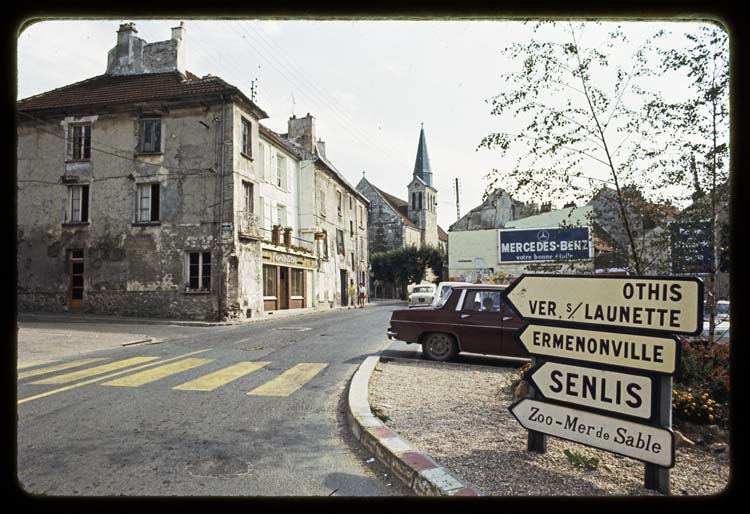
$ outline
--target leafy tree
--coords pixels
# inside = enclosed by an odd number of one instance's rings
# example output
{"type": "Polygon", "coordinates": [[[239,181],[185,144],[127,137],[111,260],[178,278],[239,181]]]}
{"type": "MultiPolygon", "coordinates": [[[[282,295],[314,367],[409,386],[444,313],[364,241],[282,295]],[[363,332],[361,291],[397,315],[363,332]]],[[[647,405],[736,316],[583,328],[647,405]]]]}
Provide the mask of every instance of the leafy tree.
{"type": "Polygon", "coordinates": [[[617,239],[630,269],[639,274],[643,272],[643,239],[642,216],[628,201],[627,188],[641,183],[642,178],[636,155],[637,143],[628,142],[630,135],[636,131],[641,107],[639,79],[645,76],[642,70],[646,65],[647,46],[636,51],[629,66],[610,64],[612,51],[630,42],[619,26],[607,33],[602,42],[591,47],[581,45],[582,38],[591,24],[575,23],[540,22],[533,27],[534,35],[549,26],[565,33],[565,41],[544,41],[534,38],[513,44],[503,50],[503,54],[522,64],[522,69],[504,74],[507,90],[491,99],[493,116],[510,115],[510,119],[524,125],[518,132],[496,132],[485,137],[479,146],[499,150],[504,157],[513,151],[521,151],[512,170],[504,173],[494,170],[489,174],[488,190],[495,188],[499,180],[515,182],[514,191],[545,200],[551,196],[569,196],[574,191],[579,199],[601,190],[603,183],[612,187],[613,194],[603,197],[612,201],[611,207],[602,207],[617,217],[616,224],[622,233],[617,239]],[[608,179],[594,179],[583,172],[593,166],[603,167],[608,172],[608,179]],[[581,186],[580,178],[588,181],[588,188],[581,186]]]}
{"type": "MultiPolygon", "coordinates": [[[[657,73],[687,77],[688,94],[682,99],[664,98],[655,93],[647,104],[641,134],[657,132],[671,134],[666,146],[647,146],[648,139],[644,138],[644,155],[650,158],[649,170],[654,178],[654,187],[663,190],[679,185],[688,192],[685,196],[693,202],[681,215],[680,221],[690,226],[707,226],[707,236],[710,246],[710,261],[705,263],[708,280],[706,297],[710,322],[709,341],[713,342],[717,297],[716,274],[727,269],[728,239],[727,235],[729,192],[728,183],[729,137],[729,64],[727,32],[721,26],[705,24],[684,36],[687,44],[683,47],[657,50],[661,62],[657,73]]],[[[658,33],[654,40],[664,37],[666,33],[658,33]]]]}
{"type": "Polygon", "coordinates": [[[396,285],[401,292],[401,296],[405,299],[408,284],[421,282],[425,277],[427,268],[431,268],[436,275],[440,277],[447,262],[447,257],[445,253],[436,248],[429,246],[418,248],[413,245],[381,252],[373,253],[370,257],[371,269],[375,280],[396,285]]]}

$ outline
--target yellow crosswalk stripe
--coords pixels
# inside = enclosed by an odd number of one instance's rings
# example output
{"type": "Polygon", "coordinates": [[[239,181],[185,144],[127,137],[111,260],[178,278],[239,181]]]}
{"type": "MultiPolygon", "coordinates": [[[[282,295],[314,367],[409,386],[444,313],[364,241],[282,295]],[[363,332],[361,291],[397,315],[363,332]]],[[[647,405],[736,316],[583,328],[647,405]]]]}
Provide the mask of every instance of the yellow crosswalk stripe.
{"type": "Polygon", "coordinates": [[[212,391],[218,388],[266,366],[270,362],[241,362],[218,371],[203,376],[196,379],[174,387],[175,390],[198,391],[212,391]]]}
{"type": "Polygon", "coordinates": [[[17,370],[25,369],[31,367],[49,364],[57,361],[60,359],[47,359],[45,360],[35,360],[17,364],[17,370]]]}
{"type": "Polygon", "coordinates": [[[300,363],[291,368],[274,379],[247,393],[248,395],[269,396],[289,396],[310,380],[328,365],[324,363],[300,363]]]}
{"type": "Polygon", "coordinates": [[[104,376],[66,386],[53,390],[38,394],[33,396],[18,400],[17,403],[19,405],[56,394],[101,381],[110,378],[132,372],[138,369],[141,369],[178,360],[193,355],[206,352],[208,349],[192,352],[168,359],[162,360],[161,362],[144,364],[135,368],[123,371],[114,372],[104,376]]]}
{"type": "Polygon", "coordinates": [[[78,371],[52,377],[32,382],[32,384],[60,384],[72,382],[82,378],[90,377],[107,373],[116,370],[152,361],[157,359],[157,357],[135,357],[131,358],[78,371]]]}
{"type": "Polygon", "coordinates": [[[189,358],[166,365],[140,372],[133,375],[126,376],[115,380],[103,383],[103,385],[128,387],[136,387],[159,380],[166,377],[203,365],[212,361],[209,359],[189,358]]]}
{"type": "Polygon", "coordinates": [[[65,363],[57,365],[24,372],[18,374],[18,380],[23,379],[44,374],[47,374],[65,370],[104,360],[104,358],[89,358],[65,363]]]}

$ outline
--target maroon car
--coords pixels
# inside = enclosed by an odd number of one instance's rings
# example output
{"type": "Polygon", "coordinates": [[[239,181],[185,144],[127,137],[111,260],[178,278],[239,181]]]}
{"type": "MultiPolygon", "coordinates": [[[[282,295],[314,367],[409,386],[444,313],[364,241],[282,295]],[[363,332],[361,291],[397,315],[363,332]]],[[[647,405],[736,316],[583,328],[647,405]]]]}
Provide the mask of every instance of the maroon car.
{"type": "Polygon", "coordinates": [[[453,359],[459,352],[463,352],[514,357],[528,357],[528,355],[514,339],[513,335],[522,327],[523,321],[502,300],[501,293],[505,286],[491,285],[468,285],[453,287],[449,295],[445,295],[434,307],[423,309],[400,309],[393,312],[387,334],[389,338],[411,343],[421,344],[424,355],[430,360],[445,361],[453,359]]]}

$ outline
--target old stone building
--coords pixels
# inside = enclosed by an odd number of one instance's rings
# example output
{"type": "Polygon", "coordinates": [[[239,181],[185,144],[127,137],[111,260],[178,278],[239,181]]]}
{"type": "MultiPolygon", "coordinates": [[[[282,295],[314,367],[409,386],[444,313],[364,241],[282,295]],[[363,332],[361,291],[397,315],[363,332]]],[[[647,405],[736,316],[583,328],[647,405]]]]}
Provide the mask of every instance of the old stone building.
{"type": "MultiPolygon", "coordinates": [[[[341,278],[314,240],[324,227],[310,223],[309,207],[302,207],[302,193],[317,176],[318,155],[301,153],[296,145],[258,123],[269,116],[239,89],[214,76],[197,77],[185,69],[185,26],[173,28],[171,40],[148,44],[138,37],[134,24],[120,25],[115,47],[109,51],[106,73],[17,102],[18,207],[17,224],[18,309],[23,310],[57,311],[72,310],[123,315],[198,319],[245,318],[276,309],[317,307],[320,303],[317,285],[341,278]]],[[[366,256],[358,252],[348,270],[366,266],[366,256]]],[[[366,199],[358,198],[358,206],[366,209],[366,199]]],[[[366,239],[366,226],[357,232],[366,239]]]]}
{"type": "Polygon", "coordinates": [[[385,192],[363,176],[356,188],[370,201],[370,210],[368,219],[369,253],[374,253],[412,245],[419,247],[429,245],[447,250],[448,235],[437,223],[437,190],[433,187],[432,173],[423,126],[421,127],[416,159],[411,181],[407,185],[407,201],[385,192]]]}

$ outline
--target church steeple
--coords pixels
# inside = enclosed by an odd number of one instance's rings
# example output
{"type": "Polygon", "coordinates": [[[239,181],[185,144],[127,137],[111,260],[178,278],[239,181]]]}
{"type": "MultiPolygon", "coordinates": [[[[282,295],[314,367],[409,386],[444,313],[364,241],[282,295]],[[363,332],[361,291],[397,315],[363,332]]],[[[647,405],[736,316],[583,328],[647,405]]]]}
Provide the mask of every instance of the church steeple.
{"type": "Polygon", "coordinates": [[[426,143],[423,122],[421,128],[416,159],[414,169],[413,176],[418,177],[426,183],[427,185],[432,186],[432,174],[426,143]]]}

